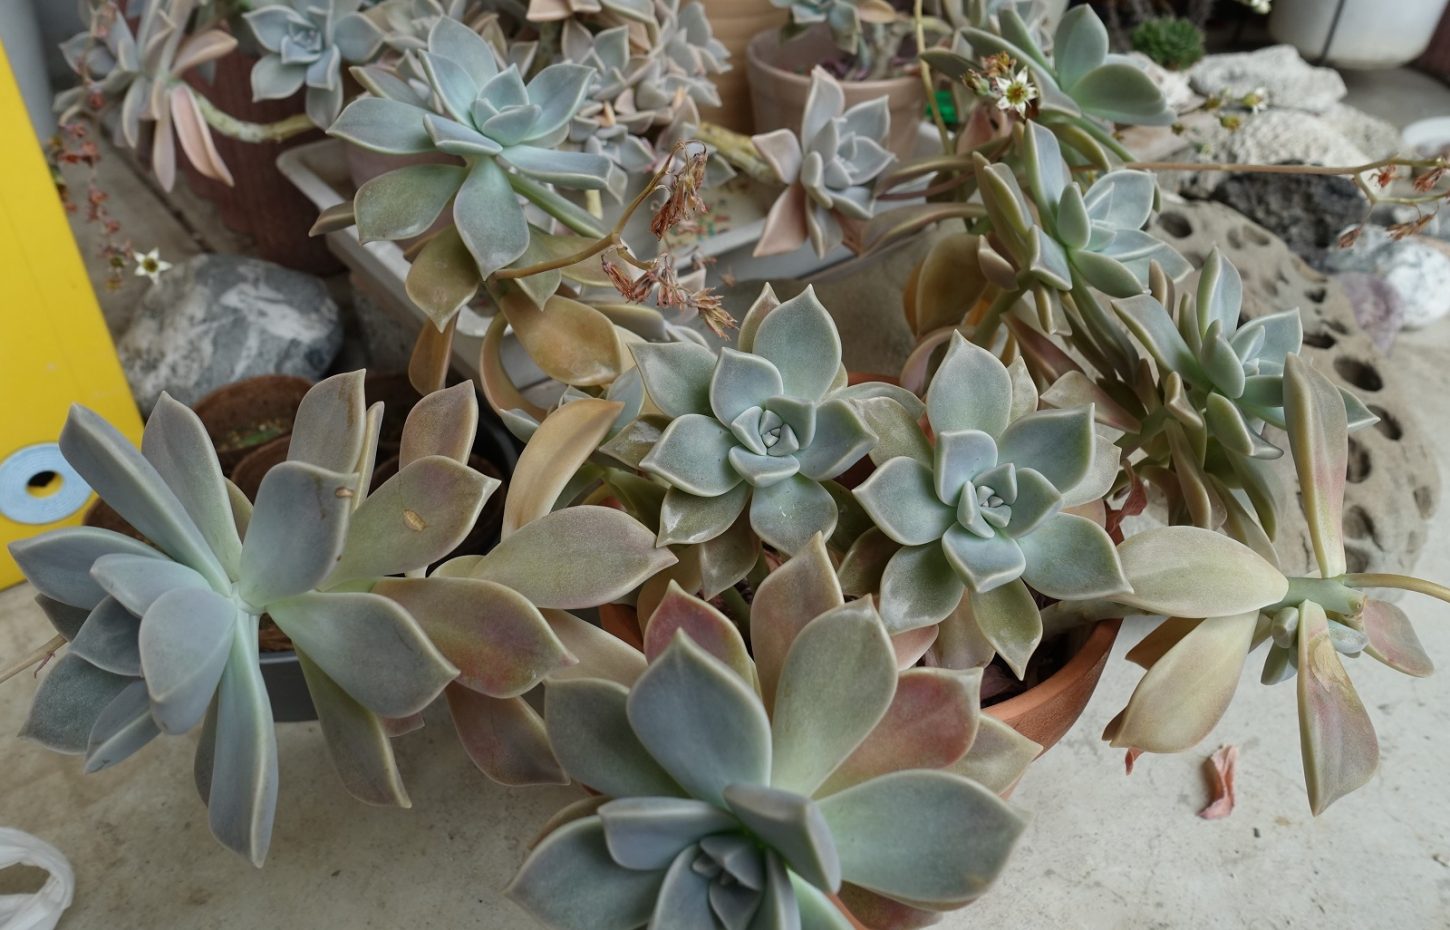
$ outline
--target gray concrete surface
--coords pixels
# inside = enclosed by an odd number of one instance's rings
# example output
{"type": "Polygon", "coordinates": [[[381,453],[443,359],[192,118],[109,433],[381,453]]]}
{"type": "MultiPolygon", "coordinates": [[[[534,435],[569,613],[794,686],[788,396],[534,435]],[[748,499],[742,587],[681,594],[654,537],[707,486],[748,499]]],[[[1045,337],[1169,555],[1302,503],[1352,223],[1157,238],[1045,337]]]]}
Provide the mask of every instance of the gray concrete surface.
{"type": "MultiPolygon", "coordinates": [[[[1076,729],[1029,771],[1013,799],[1033,814],[1033,823],[997,889],[941,926],[1153,930],[1164,928],[1450,928],[1450,816],[1444,773],[1450,769],[1450,677],[1409,680],[1361,658],[1349,668],[1378,725],[1385,763],[1371,783],[1314,821],[1303,797],[1292,685],[1261,688],[1252,662],[1234,706],[1200,750],[1174,757],[1144,757],[1131,777],[1124,777],[1122,756],[1096,738],[1137,681],[1133,666],[1112,663],[1094,700],[1076,729]],[[1239,745],[1238,808],[1227,820],[1203,821],[1195,813],[1207,800],[1202,760],[1222,742],[1239,745]]],[[[13,739],[0,744],[0,821],[48,839],[70,856],[78,876],[76,901],[61,930],[119,930],[123,928],[465,928],[527,930],[531,923],[499,894],[538,826],[573,794],[566,789],[503,790],[473,772],[444,719],[434,717],[426,729],[397,740],[398,753],[415,805],[411,811],[371,809],[344,796],[330,768],[315,724],[280,726],[282,784],[275,837],[265,870],[256,871],[212,841],[191,778],[192,737],[162,739],[114,771],[83,777],[77,761],[13,739]]],[[[1440,463],[1450,462],[1450,325],[1442,324],[1400,344],[1389,370],[1415,385],[1440,463]]],[[[0,656],[14,655],[51,635],[26,586],[0,592],[0,656]]],[[[1450,664],[1450,606],[1418,599],[1408,602],[1431,656],[1450,664]]],[[[37,682],[27,675],[0,687],[0,734],[17,731],[37,682]]],[[[1450,519],[1432,525],[1418,571],[1450,580],[1450,519]]],[[[1116,660],[1147,628],[1130,621],[1113,652],[1116,660]]],[[[0,894],[36,879],[0,873],[0,894]]]]}

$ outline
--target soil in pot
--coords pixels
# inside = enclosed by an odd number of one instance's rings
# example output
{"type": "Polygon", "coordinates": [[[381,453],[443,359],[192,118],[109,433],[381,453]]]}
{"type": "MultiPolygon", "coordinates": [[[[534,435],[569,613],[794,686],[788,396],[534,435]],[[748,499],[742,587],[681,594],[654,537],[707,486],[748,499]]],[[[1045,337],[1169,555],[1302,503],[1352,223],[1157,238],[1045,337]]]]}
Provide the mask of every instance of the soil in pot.
{"type": "Polygon", "coordinates": [[[229,475],[251,451],[271,441],[290,434],[298,406],[311,385],[307,379],[286,375],[263,375],[226,385],[203,397],[193,408],[202,421],[217,452],[223,473],[229,475]]]}
{"type": "MultiPolygon", "coordinates": [[[[746,54],[756,134],[783,128],[798,132],[811,82],[810,74],[815,65],[837,66],[843,54],[832,39],[827,29],[822,25],[812,27],[796,37],[782,41],[780,30],[772,29],[757,34],[747,46],[746,54]]],[[[926,111],[925,90],[918,74],[913,72],[878,80],[841,80],[846,108],[883,96],[889,100],[891,127],[888,148],[904,161],[914,154],[919,125],[926,111]]]]}

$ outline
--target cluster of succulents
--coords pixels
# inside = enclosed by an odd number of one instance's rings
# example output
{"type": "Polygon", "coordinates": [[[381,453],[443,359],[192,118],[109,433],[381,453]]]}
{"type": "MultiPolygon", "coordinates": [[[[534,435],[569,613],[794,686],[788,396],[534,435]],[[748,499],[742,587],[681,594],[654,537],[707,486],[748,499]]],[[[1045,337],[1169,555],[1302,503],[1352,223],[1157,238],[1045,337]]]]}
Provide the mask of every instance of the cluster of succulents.
{"type": "Polygon", "coordinates": [[[372,20],[359,12],[363,0],[292,0],[253,8],[243,16],[259,46],[267,53],[254,64],[250,76],[255,100],[286,99],[305,87],[306,113],[318,127],[327,127],[338,117],[344,98],[344,64],[368,63],[382,47],[382,33],[372,20]]]}

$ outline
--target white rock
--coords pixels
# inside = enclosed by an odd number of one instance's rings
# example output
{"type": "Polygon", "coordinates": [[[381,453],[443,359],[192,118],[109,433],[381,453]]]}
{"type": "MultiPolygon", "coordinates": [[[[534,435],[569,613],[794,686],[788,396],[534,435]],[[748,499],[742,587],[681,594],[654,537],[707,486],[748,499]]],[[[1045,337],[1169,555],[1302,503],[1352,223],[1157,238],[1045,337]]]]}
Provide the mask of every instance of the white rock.
{"type": "MultiPolygon", "coordinates": [[[[1245,114],[1240,128],[1231,132],[1214,121],[1195,121],[1192,137],[1202,145],[1185,155],[1185,160],[1194,161],[1265,164],[1294,163],[1347,166],[1367,163],[1373,159],[1334,125],[1320,116],[1298,110],[1271,109],[1257,114],[1245,114]]],[[[1222,179],[1222,174],[1201,173],[1177,180],[1177,190],[1205,197],[1222,179]]]]}
{"type": "Polygon", "coordinates": [[[133,393],[143,411],[151,410],[163,389],[183,403],[194,403],[211,390],[236,380],[260,374],[281,373],[316,379],[324,374],[343,342],[338,308],[320,279],[261,260],[231,255],[202,254],[164,273],[148,290],[128,327],[115,344],[133,393]]]}
{"type": "Polygon", "coordinates": [[[1241,97],[1262,88],[1267,92],[1270,105],[1318,113],[1327,111],[1348,92],[1341,76],[1334,69],[1314,67],[1305,62],[1292,45],[1277,45],[1251,52],[1206,56],[1189,71],[1191,88],[1205,96],[1216,93],[1231,97],[1241,97]]]}
{"type": "Polygon", "coordinates": [[[1420,237],[1394,241],[1382,227],[1366,225],[1353,249],[1330,252],[1328,264],[1337,271],[1365,271],[1379,276],[1398,294],[1404,309],[1403,329],[1423,328],[1450,313],[1450,253],[1420,237]]]}

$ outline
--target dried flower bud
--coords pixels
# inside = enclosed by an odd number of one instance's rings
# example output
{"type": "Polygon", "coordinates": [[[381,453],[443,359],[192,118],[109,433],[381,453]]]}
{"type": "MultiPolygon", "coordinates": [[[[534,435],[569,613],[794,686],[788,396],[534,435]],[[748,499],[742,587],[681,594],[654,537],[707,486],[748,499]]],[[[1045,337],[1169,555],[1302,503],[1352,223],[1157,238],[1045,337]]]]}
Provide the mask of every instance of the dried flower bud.
{"type": "Polygon", "coordinates": [[[1338,240],[1338,246],[1343,249],[1352,248],[1359,238],[1363,230],[1363,225],[1353,227],[1341,234],[1338,240]]]}
{"type": "Polygon", "coordinates": [[[1400,240],[1419,233],[1426,227],[1433,217],[1433,213],[1421,214],[1413,221],[1391,225],[1387,230],[1392,240],[1400,240]]]}
{"type": "Polygon", "coordinates": [[[1447,171],[1447,165],[1440,164],[1425,173],[1420,175],[1414,179],[1413,186],[1417,192],[1426,193],[1434,189],[1444,177],[1447,171]]]}
{"type": "Polygon", "coordinates": [[[697,214],[709,211],[699,193],[703,186],[708,159],[708,150],[701,144],[695,152],[689,152],[690,143],[681,143],[670,156],[672,161],[678,156],[682,162],[677,170],[665,172],[660,180],[660,187],[669,191],[666,199],[656,212],[651,224],[651,231],[657,238],[661,238],[671,229],[693,218],[697,214]]]}

